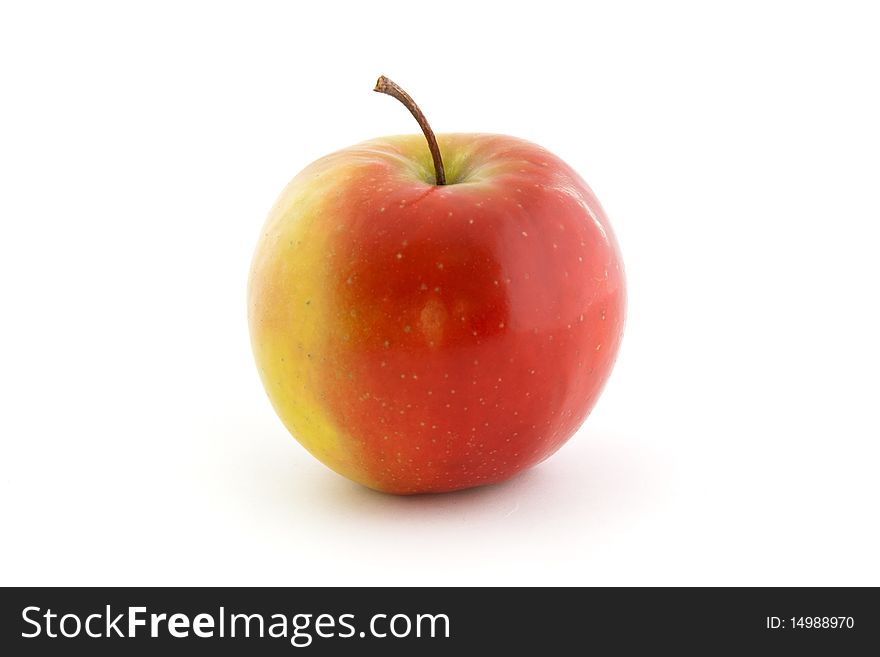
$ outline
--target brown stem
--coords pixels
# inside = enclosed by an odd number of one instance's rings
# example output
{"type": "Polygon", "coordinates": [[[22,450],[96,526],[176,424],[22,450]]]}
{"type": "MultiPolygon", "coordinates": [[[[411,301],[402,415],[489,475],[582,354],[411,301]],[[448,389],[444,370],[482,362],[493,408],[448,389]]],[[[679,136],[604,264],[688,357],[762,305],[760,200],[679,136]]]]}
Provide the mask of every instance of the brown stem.
{"type": "Polygon", "coordinates": [[[384,76],[380,76],[373,91],[389,95],[397,99],[409,110],[420,126],[427,140],[432,157],[435,171],[436,185],[445,185],[446,181],[444,168],[439,147],[434,134],[424,115],[415,102],[404,90],[395,83],[384,76]]]}

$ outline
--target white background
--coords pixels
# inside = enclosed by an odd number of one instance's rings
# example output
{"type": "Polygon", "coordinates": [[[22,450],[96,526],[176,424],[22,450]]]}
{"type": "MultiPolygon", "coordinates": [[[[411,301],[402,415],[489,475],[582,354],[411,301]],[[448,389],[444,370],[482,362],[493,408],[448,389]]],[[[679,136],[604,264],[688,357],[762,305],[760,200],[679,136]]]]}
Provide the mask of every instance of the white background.
{"type": "Polygon", "coordinates": [[[880,424],[878,417],[880,238],[880,22],[868,3],[647,3],[441,2],[130,3],[5,3],[0,11],[0,513],[0,584],[586,584],[879,585],[880,424]],[[404,108],[370,90],[384,72],[416,96],[437,131],[490,131],[518,135],[550,148],[580,171],[601,199],[623,246],[630,291],[629,322],[618,365],[596,411],[572,441],[547,463],[504,485],[445,496],[397,498],[370,492],[335,475],[309,456],[283,429],[262,390],[250,352],[244,299],[250,256],[266,212],[286,182],[310,160],[370,137],[418,130],[404,108]]]}

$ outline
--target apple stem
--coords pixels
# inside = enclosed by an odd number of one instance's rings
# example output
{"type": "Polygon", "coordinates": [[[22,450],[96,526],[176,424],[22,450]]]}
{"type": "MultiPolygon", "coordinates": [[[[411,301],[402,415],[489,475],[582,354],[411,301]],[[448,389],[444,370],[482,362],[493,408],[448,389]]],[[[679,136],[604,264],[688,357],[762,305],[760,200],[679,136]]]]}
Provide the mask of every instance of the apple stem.
{"type": "Polygon", "coordinates": [[[423,113],[410,95],[394,82],[384,76],[380,76],[373,91],[389,95],[397,99],[409,110],[420,126],[427,140],[434,164],[436,185],[446,185],[445,173],[438,143],[432,130],[423,113]]]}

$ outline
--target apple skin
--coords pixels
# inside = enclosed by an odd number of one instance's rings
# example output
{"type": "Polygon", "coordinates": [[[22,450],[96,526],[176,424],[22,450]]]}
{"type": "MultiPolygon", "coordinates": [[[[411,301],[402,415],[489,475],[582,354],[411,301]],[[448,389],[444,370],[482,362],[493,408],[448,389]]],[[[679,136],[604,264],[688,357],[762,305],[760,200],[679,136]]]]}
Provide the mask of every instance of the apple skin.
{"type": "Polygon", "coordinates": [[[625,286],[622,260],[609,223],[593,192],[570,167],[542,147],[513,137],[487,134],[438,134],[449,185],[435,186],[431,157],[422,135],[386,137],[344,149],[312,163],[287,186],[269,215],[255,253],[248,288],[249,327],[259,373],[272,404],[286,427],[315,457],[340,474],[373,489],[398,494],[444,492],[503,481],[549,457],[574,434],[592,409],[611,371],[622,336],[625,311],[625,286]]]}

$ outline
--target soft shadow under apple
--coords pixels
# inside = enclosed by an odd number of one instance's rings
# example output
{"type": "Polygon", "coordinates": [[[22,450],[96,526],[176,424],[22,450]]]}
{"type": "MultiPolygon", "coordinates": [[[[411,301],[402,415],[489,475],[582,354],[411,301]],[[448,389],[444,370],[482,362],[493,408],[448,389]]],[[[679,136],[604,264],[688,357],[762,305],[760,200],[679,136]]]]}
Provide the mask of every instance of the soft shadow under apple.
{"type": "Polygon", "coordinates": [[[660,467],[654,453],[641,449],[638,443],[621,436],[607,437],[584,436],[579,443],[567,446],[547,461],[506,482],[451,493],[408,496],[395,496],[370,490],[318,467],[299,468],[295,478],[283,462],[275,461],[260,470],[256,484],[268,505],[286,515],[305,500],[313,512],[321,513],[327,520],[367,526],[396,524],[427,526],[455,526],[479,524],[527,531],[555,526],[562,531],[574,524],[580,532],[587,525],[604,523],[607,519],[619,519],[650,508],[668,488],[662,478],[665,468],[660,467]]]}

